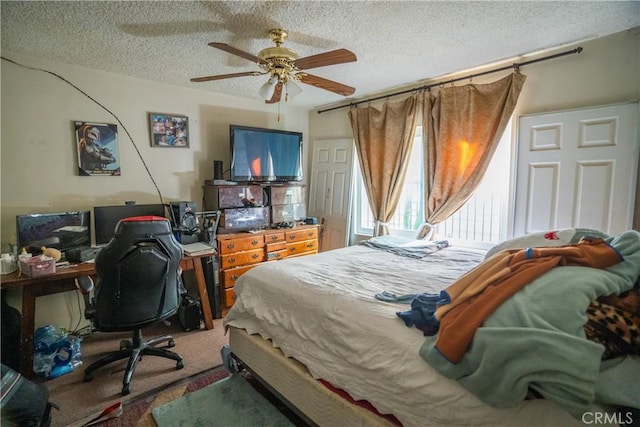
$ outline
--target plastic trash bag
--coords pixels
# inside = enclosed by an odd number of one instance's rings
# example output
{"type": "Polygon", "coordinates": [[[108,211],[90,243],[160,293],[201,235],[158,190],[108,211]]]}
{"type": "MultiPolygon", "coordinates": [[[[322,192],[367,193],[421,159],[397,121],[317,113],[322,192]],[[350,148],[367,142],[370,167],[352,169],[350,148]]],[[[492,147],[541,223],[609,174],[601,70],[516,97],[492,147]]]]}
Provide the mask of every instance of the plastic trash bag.
{"type": "Polygon", "coordinates": [[[81,338],[74,335],[70,335],[64,330],[51,325],[37,328],[34,335],[34,342],[35,346],[33,362],[33,371],[38,375],[47,378],[54,378],[70,372],[82,363],[81,358],[81,338]]]}

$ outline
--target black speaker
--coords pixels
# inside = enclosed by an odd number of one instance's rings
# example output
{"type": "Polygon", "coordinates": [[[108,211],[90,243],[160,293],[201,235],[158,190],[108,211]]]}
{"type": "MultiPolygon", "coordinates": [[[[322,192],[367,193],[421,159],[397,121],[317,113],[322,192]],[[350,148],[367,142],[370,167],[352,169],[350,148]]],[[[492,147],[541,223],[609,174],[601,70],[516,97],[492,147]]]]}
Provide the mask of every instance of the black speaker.
{"type": "Polygon", "coordinates": [[[202,257],[201,262],[203,267],[203,271],[212,314],[213,319],[218,319],[222,317],[221,308],[220,286],[218,278],[218,273],[217,260],[215,256],[211,257],[202,257]]]}
{"type": "Polygon", "coordinates": [[[180,243],[185,244],[196,243],[199,239],[200,229],[198,219],[196,215],[197,207],[195,202],[189,201],[184,201],[182,202],[171,202],[170,206],[171,210],[170,214],[172,225],[176,238],[180,243]]]}
{"type": "Polygon", "coordinates": [[[214,170],[214,180],[223,180],[223,162],[219,160],[214,160],[213,164],[214,170]]]}
{"type": "Polygon", "coordinates": [[[200,329],[200,303],[189,296],[185,295],[182,299],[178,312],[178,318],[181,325],[185,331],[195,330],[200,329]]]}

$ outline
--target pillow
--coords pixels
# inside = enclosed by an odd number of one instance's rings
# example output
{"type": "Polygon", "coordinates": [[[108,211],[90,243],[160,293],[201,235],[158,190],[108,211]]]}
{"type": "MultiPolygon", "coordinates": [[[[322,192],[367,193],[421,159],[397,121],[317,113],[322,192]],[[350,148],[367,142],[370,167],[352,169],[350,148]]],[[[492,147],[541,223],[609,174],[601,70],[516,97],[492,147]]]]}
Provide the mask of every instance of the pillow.
{"type": "Polygon", "coordinates": [[[527,234],[510,239],[496,245],[489,250],[485,256],[485,260],[503,250],[514,249],[521,249],[529,247],[554,247],[577,243],[583,237],[587,236],[603,238],[609,237],[606,233],[596,230],[584,228],[570,228],[564,229],[527,234]]]}

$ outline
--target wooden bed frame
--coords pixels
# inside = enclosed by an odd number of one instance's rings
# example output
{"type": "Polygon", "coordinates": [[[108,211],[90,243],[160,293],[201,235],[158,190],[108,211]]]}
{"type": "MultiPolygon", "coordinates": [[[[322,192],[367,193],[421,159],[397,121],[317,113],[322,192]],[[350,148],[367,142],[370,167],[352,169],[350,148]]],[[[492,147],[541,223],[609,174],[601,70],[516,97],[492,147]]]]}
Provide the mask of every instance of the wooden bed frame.
{"type": "Polygon", "coordinates": [[[260,380],[285,403],[305,420],[320,426],[367,426],[386,427],[397,426],[386,419],[362,407],[350,402],[329,389],[319,381],[313,378],[304,365],[294,359],[287,357],[269,341],[262,338],[258,335],[251,335],[242,329],[229,327],[229,343],[231,351],[234,357],[260,380]]]}

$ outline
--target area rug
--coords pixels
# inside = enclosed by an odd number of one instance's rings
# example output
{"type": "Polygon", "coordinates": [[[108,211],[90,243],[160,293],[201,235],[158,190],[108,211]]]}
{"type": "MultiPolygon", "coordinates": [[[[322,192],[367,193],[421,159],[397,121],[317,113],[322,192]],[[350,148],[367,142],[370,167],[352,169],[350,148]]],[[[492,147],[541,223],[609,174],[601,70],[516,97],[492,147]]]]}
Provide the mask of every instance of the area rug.
{"type": "MultiPolygon", "coordinates": [[[[216,382],[229,376],[229,372],[221,365],[214,368],[167,386],[149,392],[142,395],[130,402],[123,405],[123,413],[116,418],[106,419],[93,425],[99,427],[156,427],[156,423],[151,412],[154,408],[202,389],[216,382]]],[[[92,417],[77,425],[86,425],[92,417]]]]}
{"type": "Polygon", "coordinates": [[[226,426],[277,427],[296,426],[282,412],[252,386],[239,374],[235,374],[214,383],[202,389],[163,405],[154,408],[151,412],[158,427],[189,426],[226,426]]]}

